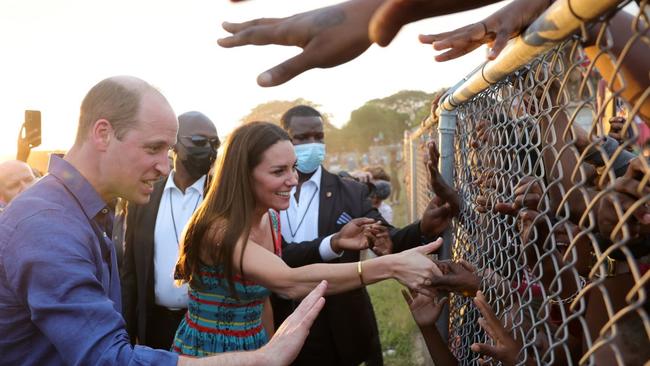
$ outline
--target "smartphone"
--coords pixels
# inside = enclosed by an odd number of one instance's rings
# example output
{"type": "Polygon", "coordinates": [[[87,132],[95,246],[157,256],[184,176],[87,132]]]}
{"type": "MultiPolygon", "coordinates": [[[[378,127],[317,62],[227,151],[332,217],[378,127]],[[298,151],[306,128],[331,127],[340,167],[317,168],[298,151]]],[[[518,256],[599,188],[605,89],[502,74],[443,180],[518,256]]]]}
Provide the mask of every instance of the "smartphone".
{"type": "Polygon", "coordinates": [[[41,112],[36,110],[25,110],[25,119],[24,123],[25,133],[25,137],[32,148],[41,145],[41,112]]]}

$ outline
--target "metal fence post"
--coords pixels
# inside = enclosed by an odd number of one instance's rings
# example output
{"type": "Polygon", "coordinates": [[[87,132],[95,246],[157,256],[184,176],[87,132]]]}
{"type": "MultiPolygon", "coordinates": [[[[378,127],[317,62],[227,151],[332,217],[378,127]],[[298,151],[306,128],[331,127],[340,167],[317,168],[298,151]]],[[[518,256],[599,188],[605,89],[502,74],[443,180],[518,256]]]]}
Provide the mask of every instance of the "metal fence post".
{"type": "MultiPolygon", "coordinates": [[[[438,136],[440,156],[439,165],[439,170],[446,183],[453,187],[454,185],[454,142],[456,127],[457,115],[456,111],[445,111],[441,111],[438,126],[438,136]]],[[[451,250],[453,243],[452,231],[449,227],[443,234],[443,245],[438,255],[439,259],[444,260],[451,259],[451,250]]],[[[437,323],[437,327],[444,341],[448,341],[449,307],[445,305],[439,318],[437,323]]]]}
{"type": "Polygon", "coordinates": [[[418,218],[417,197],[418,192],[417,189],[417,144],[413,140],[413,136],[409,136],[409,141],[408,139],[409,147],[409,160],[410,187],[410,200],[411,204],[409,212],[409,220],[410,222],[414,221],[417,216],[418,218]]]}

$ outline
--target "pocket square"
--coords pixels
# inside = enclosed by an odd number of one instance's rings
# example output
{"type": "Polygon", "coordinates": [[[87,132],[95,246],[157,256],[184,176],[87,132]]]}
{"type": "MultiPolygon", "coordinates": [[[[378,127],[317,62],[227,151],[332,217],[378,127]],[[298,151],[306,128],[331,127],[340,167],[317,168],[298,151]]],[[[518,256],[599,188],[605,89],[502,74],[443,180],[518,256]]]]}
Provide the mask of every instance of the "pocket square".
{"type": "Polygon", "coordinates": [[[336,222],[336,224],[341,225],[342,225],[346,224],[352,220],[352,217],[348,214],[349,213],[343,212],[339,217],[336,222]]]}

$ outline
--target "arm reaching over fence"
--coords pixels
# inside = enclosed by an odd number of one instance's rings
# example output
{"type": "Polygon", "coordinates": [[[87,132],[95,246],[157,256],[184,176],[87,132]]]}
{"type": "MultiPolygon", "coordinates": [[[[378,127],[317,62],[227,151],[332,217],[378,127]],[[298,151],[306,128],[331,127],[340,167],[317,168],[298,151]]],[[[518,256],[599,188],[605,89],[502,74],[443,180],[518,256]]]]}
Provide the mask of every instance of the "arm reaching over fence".
{"type": "Polygon", "coordinates": [[[549,0],[516,0],[481,21],[447,32],[429,35],[419,35],[420,43],[431,44],[436,51],[448,50],[434,57],[436,61],[442,62],[454,59],[464,55],[486,43],[490,49],[486,57],[490,60],[495,59],[506,45],[508,40],[517,36],[549,6],[549,0]]]}
{"type": "Polygon", "coordinates": [[[438,163],[440,155],[434,141],[429,141],[427,145],[428,159],[425,160],[429,176],[430,184],[435,196],[431,199],[424,212],[420,223],[420,227],[423,234],[431,237],[432,236],[440,235],[449,225],[452,219],[457,216],[460,208],[460,199],[456,191],[445,182],[438,169],[438,163]]]}

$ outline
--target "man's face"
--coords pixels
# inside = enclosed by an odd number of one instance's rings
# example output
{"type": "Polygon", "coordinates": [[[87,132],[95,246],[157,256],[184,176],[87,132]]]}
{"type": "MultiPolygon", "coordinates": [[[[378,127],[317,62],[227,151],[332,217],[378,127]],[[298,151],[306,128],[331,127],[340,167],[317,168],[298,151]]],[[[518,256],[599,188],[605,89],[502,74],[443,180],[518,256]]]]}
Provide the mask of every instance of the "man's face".
{"type": "Polygon", "coordinates": [[[3,166],[4,172],[2,172],[2,179],[0,179],[0,200],[7,204],[20,193],[26,189],[34,183],[36,179],[31,169],[26,163],[16,162],[7,163],[3,166]]]}
{"type": "Polygon", "coordinates": [[[113,136],[109,144],[107,156],[106,172],[102,172],[107,181],[110,193],[114,196],[120,197],[137,204],[144,204],[148,202],[153,191],[153,184],[163,176],[168,175],[170,170],[168,156],[168,149],[176,143],[176,139],[178,124],[173,110],[163,98],[153,93],[146,93],[142,97],[140,109],[138,113],[136,126],[126,132],[121,141],[113,136]]]}
{"type": "Polygon", "coordinates": [[[202,122],[188,123],[179,131],[179,135],[177,143],[175,146],[175,151],[177,155],[177,159],[184,160],[187,158],[187,147],[204,147],[211,146],[215,151],[220,147],[220,142],[215,127],[211,123],[200,121],[202,122]]]}
{"type": "Polygon", "coordinates": [[[310,143],[324,143],[323,120],[319,117],[312,116],[308,117],[292,117],[290,122],[288,132],[294,145],[298,145],[310,143]]]}

